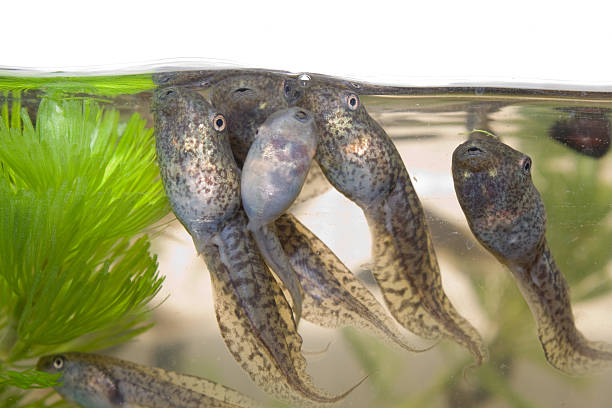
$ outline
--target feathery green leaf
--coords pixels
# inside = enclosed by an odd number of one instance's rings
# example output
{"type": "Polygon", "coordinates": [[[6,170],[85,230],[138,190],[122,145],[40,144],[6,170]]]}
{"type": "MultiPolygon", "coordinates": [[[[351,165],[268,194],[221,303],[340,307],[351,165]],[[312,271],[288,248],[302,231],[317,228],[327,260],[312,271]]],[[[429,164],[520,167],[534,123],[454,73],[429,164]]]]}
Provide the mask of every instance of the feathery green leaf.
{"type": "Polygon", "coordinates": [[[150,254],[148,237],[142,231],[168,213],[169,209],[155,163],[153,133],[136,113],[123,123],[117,111],[104,109],[92,99],[62,99],[57,92],[41,98],[34,123],[26,109],[21,107],[19,94],[5,95],[6,102],[0,107],[0,404],[15,406],[56,406],[43,400],[24,405],[19,393],[10,390],[51,386],[54,382],[44,374],[32,370],[18,371],[10,370],[18,361],[68,349],[87,351],[110,346],[126,340],[149,328],[147,305],[160,289],[164,279],[158,275],[156,257],[150,254]]]}

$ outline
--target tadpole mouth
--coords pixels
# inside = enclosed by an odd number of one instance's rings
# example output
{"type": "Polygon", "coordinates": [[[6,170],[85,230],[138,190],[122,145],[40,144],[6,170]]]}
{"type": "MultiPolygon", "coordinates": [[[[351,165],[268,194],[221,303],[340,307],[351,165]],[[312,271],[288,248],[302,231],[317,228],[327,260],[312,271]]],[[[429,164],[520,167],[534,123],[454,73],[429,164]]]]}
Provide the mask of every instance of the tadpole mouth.
{"type": "Polygon", "coordinates": [[[484,157],[488,155],[487,150],[486,142],[478,138],[473,138],[475,139],[470,139],[457,147],[455,152],[458,153],[458,156],[468,158],[484,157]]]}
{"type": "Polygon", "coordinates": [[[246,87],[235,88],[231,93],[231,98],[235,100],[245,98],[254,98],[258,95],[257,94],[256,90],[246,87]]]}
{"type": "Polygon", "coordinates": [[[176,74],[172,72],[164,72],[160,73],[157,73],[152,76],[154,83],[159,84],[165,84],[167,83],[176,76],[176,74]]]}
{"type": "Polygon", "coordinates": [[[484,153],[484,150],[476,146],[471,146],[466,149],[465,154],[471,156],[475,156],[484,153]]]}
{"type": "Polygon", "coordinates": [[[467,141],[456,148],[453,154],[453,166],[457,166],[460,168],[474,171],[478,171],[483,169],[489,161],[490,156],[485,148],[481,144],[476,141],[467,141]]]}
{"type": "Polygon", "coordinates": [[[305,110],[299,109],[294,115],[295,118],[299,121],[303,123],[306,123],[309,119],[309,115],[305,110]]]}
{"type": "Polygon", "coordinates": [[[169,102],[178,94],[177,90],[173,87],[162,87],[154,91],[153,99],[151,107],[153,112],[158,113],[163,112],[164,108],[169,106],[169,102]]]}
{"type": "Polygon", "coordinates": [[[161,99],[165,99],[169,97],[172,97],[176,92],[177,91],[173,88],[165,88],[167,89],[163,89],[158,92],[158,97],[161,99]]]}

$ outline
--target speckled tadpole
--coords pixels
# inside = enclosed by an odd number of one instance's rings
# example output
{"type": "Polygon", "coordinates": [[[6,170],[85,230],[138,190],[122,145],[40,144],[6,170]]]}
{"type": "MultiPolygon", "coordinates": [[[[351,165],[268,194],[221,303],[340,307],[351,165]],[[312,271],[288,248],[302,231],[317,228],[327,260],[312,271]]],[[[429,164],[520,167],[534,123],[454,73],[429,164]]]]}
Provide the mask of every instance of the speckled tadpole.
{"type": "Polygon", "coordinates": [[[364,212],[372,233],[374,266],[373,273],[379,284],[391,313],[404,327],[425,338],[435,339],[443,334],[470,350],[479,364],[487,359],[487,351],[479,334],[470,323],[457,312],[443,291],[439,268],[422,207],[400,156],[390,139],[378,123],[371,118],[352,89],[346,86],[312,82],[306,85],[301,94],[292,89],[302,86],[297,81],[287,80],[285,88],[289,101],[313,112],[319,134],[319,146],[315,157],[328,179],[335,188],[357,204],[364,212]]]}
{"type": "Polygon", "coordinates": [[[284,214],[275,222],[277,233],[294,269],[298,274],[302,286],[306,295],[304,301],[304,319],[324,327],[334,328],[350,326],[364,329],[386,341],[413,352],[422,352],[432,347],[418,347],[411,344],[415,342],[407,338],[385,309],[374,296],[317,236],[290,214],[284,214]]]}
{"type": "Polygon", "coordinates": [[[246,217],[240,206],[239,171],[232,154],[226,131],[225,119],[197,92],[176,87],[167,87],[155,91],[153,107],[155,115],[156,148],[163,184],[174,212],[191,235],[198,251],[203,257],[211,274],[217,319],[225,342],[231,353],[258,385],[282,399],[290,401],[326,403],[339,401],[353,389],[338,396],[331,396],[316,389],[305,370],[306,363],[301,351],[302,340],[298,333],[288,304],[280,288],[263,261],[248,230],[246,217]]]}
{"type": "MultiPolygon", "coordinates": [[[[303,317],[310,322],[331,328],[349,326],[366,329],[383,339],[394,343],[407,350],[419,352],[431,348],[414,346],[371,293],[346,267],[323,242],[290,215],[286,214],[274,222],[278,236],[303,289],[304,294],[303,317]]],[[[247,151],[255,139],[259,126],[274,112],[287,107],[288,103],[284,96],[293,89],[284,87],[284,81],[287,77],[283,75],[266,73],[241,74],[221,80],[213,85],[211,96],[215,106],[221,106],[229,117],[239,122],[233,126],[229,122],[228,129],[237,161],[241,163],[245,161],[247,151]]],[[[299,197],[310,197],[320,194],[330,186],[318,165],[314,162],[309,171],[305,185],[299,197]]],[[[302,90],[295,88],[293,97],[300,97],[302,90]]]]}
{"type": "Polygon", "coordinates": [[[273,221],[290,207],[300,192],[303,185],[315,153],[317,145],[317,133],[312,114],[304,109],[294,107],[277,111],[268,117],[264,123],[259,126],[256,139],[250,147],[242,170],[241,189],[243,206],[249,218],[249,226],[253,229],[266,225],[273,221]]]}
{"type": "Polygon", "coordinates": [[[86,408],[224,408],[255,407],[259,406],[256,402],[234,390],[203,378],[177,373],[159,368],[143,366],[127,361],[101,355],[82,353],[66,353],[39,358],[37,370],[61,375],[59,380],[62,384],[55,387],[56,391],[67,400],[86,408]]]}
{"type": "MultiPolygon", "coordinates": [[[[226,114],[228,121],[228,135],[234,156],[239,167],[243,166],[249,149],[257,136],[258,128],[265,122],[268,117],[278,111],[289,107],[288,103],[284,96],[283,86],[286,75],[270,72],[260,72],[256,73],[236,73],[222,77],[211,86],[211,100],[213,105],[226,114]]],[[[316,162],[313,161],[299,196],[296,202],[304,201],[328,191],[331,187],[316,162]]]]}
{"type": "Polygon", "coordinates": [[[262,255],[267,263],[287,288],[291,296],[296,323],[300,320],[303,298],[303,292],[299,279],[282,247],[272,222],[288,209],[301,191],[316,150],[317,136],[312,114],[300,108],[289,108],[275,112],[259,127],[256,138],[249,150],[242,170],[241,187],[242,205],[249,219],[248,228],[252,232],[262,255]]]}
{"type": "Polygon", "coordinates": [[[589,341],[575,327],[567,282],[554,261],[545,237],[546,213],[540,195],[531,180],[531,159],[524,154],[509,147],[493,136],[477,135],[473,138],[457,147],[453,155],[453,177],[457,196],[472,231],[480,243],[502,263],[510,269],[536,321],[539,338],[549,363],[567,374],[582,375],[612,365],[612,348],[609,344],[589,341]]]}

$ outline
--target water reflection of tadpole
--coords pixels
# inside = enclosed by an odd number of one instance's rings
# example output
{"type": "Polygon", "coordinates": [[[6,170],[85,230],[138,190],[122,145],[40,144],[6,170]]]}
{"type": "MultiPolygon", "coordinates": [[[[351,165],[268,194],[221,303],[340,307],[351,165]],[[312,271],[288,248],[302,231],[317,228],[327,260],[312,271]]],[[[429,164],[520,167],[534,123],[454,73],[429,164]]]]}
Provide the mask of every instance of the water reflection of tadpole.
{"type": "Polygon", "coordinates": [[[471,102],[466,108],[466,127],[469,132],[475,129],[483,130],[491,133],[495,133],[492,128],[491,125],[492,120],[490,116],[492,114],[500,111],[500,109],[510,104],[510,103],[503,101],[504,102],[496,101],[483,101],[481,102],[471,102]]]}
{"type": "Polygon", "coordinates": [[[567,116],[557,121],[549,130],[549,135],[554,139],[578,152],[591,157],[599,158],[606,154],[610,147],[610,121],[608,117],[609,109],[593,107],[562,107],[555,110],[566,112],[567,116]]]}

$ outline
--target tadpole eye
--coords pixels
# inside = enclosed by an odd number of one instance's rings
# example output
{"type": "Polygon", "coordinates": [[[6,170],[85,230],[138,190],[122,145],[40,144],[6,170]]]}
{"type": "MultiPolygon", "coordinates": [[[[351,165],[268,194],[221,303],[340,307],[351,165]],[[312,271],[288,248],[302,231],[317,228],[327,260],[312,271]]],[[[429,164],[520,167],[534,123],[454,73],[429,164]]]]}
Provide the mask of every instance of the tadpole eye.
{"type": "Polygon", "coordinates": [[[522,160],[522,168],[524,172],[529,173],[532,165],[531,159],[528,157],[527,157],[522,160]]]}
{"type": "Polygon", "coordinates": [[[57,357],[54,357],[52,364],[55,369],[58,370],[59,370],[63,369],[64,365],[64,357],[60,356],[55,356],[57,357]]]}
{"type": "Polygon", "coordinates": [[[215,130],[220,131],[218,132],[223,131],[226,127],[226,120],[224,116],[220,114],[218,114],[214,117],[213,122],[213,126],[215,130]]]}
{"type": "Polygon", "coordinates": [[[345,97],[345,101],[349,109],[355,111],[359,106],[359,97],[355,94],[349,94],[345,97]]]}

